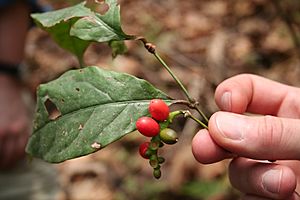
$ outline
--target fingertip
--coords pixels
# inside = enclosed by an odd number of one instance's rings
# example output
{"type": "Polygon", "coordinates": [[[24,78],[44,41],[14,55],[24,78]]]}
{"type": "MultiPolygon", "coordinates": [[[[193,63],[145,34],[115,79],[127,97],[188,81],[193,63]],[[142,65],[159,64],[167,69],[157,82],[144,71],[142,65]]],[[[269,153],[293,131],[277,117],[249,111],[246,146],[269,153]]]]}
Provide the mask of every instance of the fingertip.
{"type": "Polygon", "coordinates": [[[292,196],[296,188],[297,184],[297,179],[295,174],[292,169],[289,168],[284,166],[282,169],[282,179],[281,177],[282,182],[280,184],[279,196],[283,198],[286,198],[292,196]]]}
{"type": "Polygon", "coordinates": [[[248,104],[250,101],[252,89],[251,84],[251,79],[249,74],[241,74],[243,75],[238,75],[228,79],[219,84],[217,88],[216,87],[215,98],[216,103],[221,110],[231,112],[240,113],[244,113],[247,109],[248,104]],[[242,82],[243,84],[240,83],[242,82]]]}
{"type": "Polygon", "coordinates": [[[213,140],[210,136],[208,130],[204,129],[202,129],[195,135],[192,141],[192,151],[194,156],[197,161],[203,164],[209,164],[217,162],[222,160],[225,159],[233,157],[233,155],[220,147],[213,140]]]}

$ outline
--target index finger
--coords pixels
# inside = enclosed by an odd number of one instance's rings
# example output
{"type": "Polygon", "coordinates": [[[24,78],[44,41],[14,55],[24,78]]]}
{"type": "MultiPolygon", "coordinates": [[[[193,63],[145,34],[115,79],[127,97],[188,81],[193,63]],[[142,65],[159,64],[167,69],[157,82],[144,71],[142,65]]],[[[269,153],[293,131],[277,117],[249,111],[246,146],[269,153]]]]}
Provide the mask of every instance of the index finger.
{"type": "Polygon", "coordinates": [[[237,113],[243,113],[247,112],[259,114],[280,116],[283,117],[299,117],[300,115],[300,95],[300,89],[286,85],[261,77],[255,75],[245,74],[241,74],[228,79],[223,82],[217,87],[215,95],[215,99],[217,104],[222,110],[237,113]]]}

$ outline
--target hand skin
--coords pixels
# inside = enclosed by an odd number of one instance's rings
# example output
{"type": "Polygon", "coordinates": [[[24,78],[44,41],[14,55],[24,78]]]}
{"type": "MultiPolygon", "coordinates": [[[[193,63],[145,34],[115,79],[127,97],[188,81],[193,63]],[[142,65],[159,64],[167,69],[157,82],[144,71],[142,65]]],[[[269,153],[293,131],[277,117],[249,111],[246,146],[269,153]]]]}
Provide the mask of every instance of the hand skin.
{"type": "MultiPolygon", "coordinates": [[[[0,73],[0,169],[8,169],[15,165],[20,160],[25,156],[25,146],[29,133],[29,128],[31,124],[31,119],[29,116],[28,106],[26,106],[22,98],[23,88],[19,80],[4,73],[0,73]]],[[[24,48],[26,36],[30,22],[29,17],[29,7],[25,1],[16,1],[16,2],[4,8],[0,8],[0,63],[5,63],[13,65],[18,65],[24,59],[24,48]]]]}
{"type": "Polygon", "coordinates": [[[217,162],[229,158],[233,158],[229,167],[229,178],[232,185],[244,194],[243,199],[248,200],[282,199],[287,200],[300,200],[299,194],[300,190],[300,89],[275,82],[255,75],[243,74],[227,79],[218,86],[215,93],[215,101],[221,110],[212,115],[209,121],[208,130],[204,129],[199,131],[193,139],[192,144],[192,150],[195,157],[200,163],[207,164],[217,162]],[[277,160],[274,164],[265,160],[277,160]],[[258,115],[246,115],[243,113],[252,113],[258,115]]]}
{"type": "Polygon", "coordinates": [[[27,106],[22,95],[24,91],[22,85],[15,78],[5,75],[0,75],[0,169],[8,169],[12,167],[19,161],[24,158],[25,154],[25,147],[29,135],[31,123],[31,118],[28,105],[27,106]]]}
{"type": "Polygon", "coordinates": [[[24,49],[27,33],[30,23],[29,12],[30,14],[29,8],[25,1],[17,1],[8,7],[0,8],[0,62],[12,64],[17,64],[21,63],[24,57],[24,49]]]}

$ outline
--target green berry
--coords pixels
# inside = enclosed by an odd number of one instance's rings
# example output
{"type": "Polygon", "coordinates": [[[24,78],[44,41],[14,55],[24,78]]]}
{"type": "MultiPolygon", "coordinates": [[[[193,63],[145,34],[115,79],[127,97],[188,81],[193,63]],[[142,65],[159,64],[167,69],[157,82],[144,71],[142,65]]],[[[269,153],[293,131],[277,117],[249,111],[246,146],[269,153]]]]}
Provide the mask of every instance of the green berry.
{"type": "Polygon", "coordinates": [[[166,128],[162,130],[161,130],[159,134],[160,137],[163,142],[167,144],[174,144],[178,141],[178,137],[176,132],[172,129],[170,128],[166,128]]]}
{"type": "Polygon", "coordinates": [[[162,157],[158,157],[158,161],[160,165],[161,164],[165,162],[165,159],[162,157]]]}
{"type": "Polygon", "coordinates": [[[149,149],[153,150],[153,151],[157,150],[160,146],[160,141],[151,141],[150,146],[149,144],[149,149]]]}
{"type": "Polygon", "coordinates": [[[159,166],[159,162],[157,156],[158,155],[151,155],[149,159],[149,163],[151,167],[156,168],[159,166]]]}
{"type": "Polygon", "coordinates": [[[158,167],[158,169],[154,169],[153,172],[153,176],[157,179],[159,179],[161,176],[161,171],[158,167]]]}

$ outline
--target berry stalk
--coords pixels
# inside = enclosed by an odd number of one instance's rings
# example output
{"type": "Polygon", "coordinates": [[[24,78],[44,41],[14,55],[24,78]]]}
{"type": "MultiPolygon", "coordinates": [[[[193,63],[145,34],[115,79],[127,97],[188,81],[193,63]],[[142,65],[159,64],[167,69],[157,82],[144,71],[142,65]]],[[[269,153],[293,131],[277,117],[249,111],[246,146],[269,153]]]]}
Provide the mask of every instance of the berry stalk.
{"type": "Polygon", "coordinates": [[[208,126],[194,116],[192,115],[190,111],[183,111],[184,117],[188,117],[192,119],[202,126],[204,128],[208,129],[208,126]]]}

